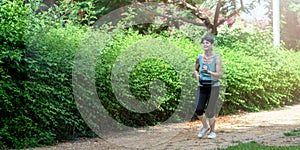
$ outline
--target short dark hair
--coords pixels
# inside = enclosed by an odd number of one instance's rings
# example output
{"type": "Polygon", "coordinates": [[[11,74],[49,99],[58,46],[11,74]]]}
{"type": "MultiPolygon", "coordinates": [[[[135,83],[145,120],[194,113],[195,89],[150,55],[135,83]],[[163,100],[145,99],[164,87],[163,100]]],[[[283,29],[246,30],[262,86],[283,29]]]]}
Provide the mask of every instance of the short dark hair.
{"type": "Polygon", "coordinates": [[[208,34],[209,35],[205,35],[202,39],[201,42],[202,44],[204,40],[209,41],[212,45],[214,42],[214,37],[212,35],[208,34]]]}

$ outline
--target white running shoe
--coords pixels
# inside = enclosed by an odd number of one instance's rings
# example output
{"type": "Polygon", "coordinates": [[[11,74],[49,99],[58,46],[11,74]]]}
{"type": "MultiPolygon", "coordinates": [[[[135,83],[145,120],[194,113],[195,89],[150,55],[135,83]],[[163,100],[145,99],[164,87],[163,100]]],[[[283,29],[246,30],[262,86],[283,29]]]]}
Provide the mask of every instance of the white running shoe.
{"type": "Polygon", "coordinates": [[[198,136],[199,138],[203,138],[209,130],[211,128],[207,127],[209,128],[203,128],[199,131],[198,136]]]}
{"type": "Polygon", "coordinates": [[[210,132],[208,136],[209,139],[213,139],[217,137],[216,133],[214,132],[210,132]]]}

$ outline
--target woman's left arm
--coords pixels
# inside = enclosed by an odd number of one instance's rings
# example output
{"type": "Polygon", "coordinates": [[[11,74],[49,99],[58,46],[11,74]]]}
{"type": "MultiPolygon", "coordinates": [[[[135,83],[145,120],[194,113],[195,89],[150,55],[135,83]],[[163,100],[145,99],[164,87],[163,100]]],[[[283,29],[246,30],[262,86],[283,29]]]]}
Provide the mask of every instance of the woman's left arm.
{"type": "Polygon", "coordinates": [[[222,76],[222,68],[221,59],[219,55],[216,59],[216,72],[208,71],[207,73],[211,75],[213,78],[220,79],[222,76]]]}

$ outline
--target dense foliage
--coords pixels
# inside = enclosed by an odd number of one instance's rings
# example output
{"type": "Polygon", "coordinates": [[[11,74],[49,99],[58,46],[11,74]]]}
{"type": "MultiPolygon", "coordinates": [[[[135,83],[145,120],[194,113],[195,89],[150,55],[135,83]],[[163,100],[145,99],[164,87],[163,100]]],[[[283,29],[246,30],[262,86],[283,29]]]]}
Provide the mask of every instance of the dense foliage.
{"type": "MultiPolygon", "coordinates": [[[[182,68],[192,68],[194,64],[186,62],[190,61],[180,59],[182,55],[178,51],[186,50],[197,51],[197,46],[185,38],[167,37],[155,34],[146,36],[135,33],[137,32],[118,33],[103,51],[96,68],[97,72],[96,74],[97,78],[96,82],[99,97],[102,101],[107,109],[115,119],[129,126],[142,126],[153,125],[166,120],[173,114],[176,109],[183,109],[177,107],[181,100],[190,101],[191,105],[194,101],[194,91],[182,88],[187,85],[193,85],[195,81],[190,74],[190,69],[185,70],[182,68]],[[136,110],[142,110],[154,108],[150,113],[136,113],[129,110],[120,103],[120,98],[125,101],[129,99],[136,99],[142,103],[142,105],[128,104],[136,110]],[[112,89],[112,83],[117,84],[118,91],[112,89]],[[143,55],[146,55],[143,60],[143,55]],[[128,70],[131,70],[128,74],[128,70]]],[[[186,115],[192,112],[183,112],[186,115]]],[[[176,119],[172,121],[181,121],[176,119]]],[[[179,116],[174,118],[180,118],[179,116]]],[[[189,59],[188,55],[186,58],[189,59]]]]}
{"type": "Polygon", "coordinates": [[[1,59],[0,63],[1,69],[0,104],[1,117],[0,122],[0,148],[10,147],[14,148],[33,147],[42,144],[49,144],[66,139],[73,138],[82,135],[87,135],[89,130],[77,111],[72,94],[71,82],[72,62],[76,48],[84,32],[84,28],[73,26],[68,26],[62,27],[61,22],[51,22],[51,17],[44,14],[34,16],[32,10],[20,0],[18,1],[5,1],[0,4],[1,24],[0,28],[1,50],[1,59]]]}
{"type": "Polygon", "coordinates": [[[218,47],[223,50],[227,84],[226,89],[226,100],[224,110],[226,114],[231,111],[235,112],[237,110],[241,109],[249,111],[259,111],[263,109],[270,109],[299,100],[299,84],[300,80],[299,75],[299,71],[297,71],[298,65],[299,54],[292,51],[289,51],[282,47],[278,48],[272,45],[272,33],[266,30],[259,32],[254,31],[252,32],[246,31],[241,28],[237,28],[233,29],[227,29],[223,30],[218,37],[218,47]]]}
{"type": "MultiPolygon", "coordinates": [[[[33,7],[35,5],[24,5],[22,0],[18,1],[3,1],[0,5],[0,39],[1,45],[0,52],[0,113],[0,148],[21,148],[38,146],[81,136],[88,136],[91,130],[87,125],[81,115],[91,114],[87,117],[95,118],[92,110],[99,107],[93,103],[89,103],[89,94],[93,92],[87,87],[74,84],[77,79],[90,83],[95,81],[96,89],[96,96],[100,98],[104,108],[116,121],[129,126],[136,127],[159,124],[167,119],[177,110],[182,111],[172,121],[182,121],[180,115],[193,113],[193,107],[187,112],[184,107],[177,106],[184,99],[193,105],[196,86],[196,82],[193,76],[193,67],[196,56],[202,52],[198,39],[204,34],[203,29],[190,27],[169,32],[162,32],[145,35],[138,34],[130,28],[113,32],[108,32],[107,29],[118,28],[109,26],[103,29],[95,30],[80,24],[75,16],[66,20],[63,7],[56,7],[48,12],[36,14],[29,6],[33,7]],[[145,113],[139,113],[129,110],[126,104],[120,102],[120,97],[126,99],[131,98],[136,98],[142,103],[157,110],[145,113]],[[73,87],[79,87],[88,94],[80,98],[74,96],[73,87]],[[140,60],[144,51],[154,55],[148,58],[140,60]],[[86,73],[74,79],[72,75],[76,75],[77,71],[86,73]],[[114,91],[113,83],[117,83],[120,93],[114,91]],[[82,68],[73,68],[78,62],[83,64],[82,68]],[[188,91],[183,87],[188,85],[195,88],[188,91]],[[82,107],[87,107],[84,113],[77,111],[82,107]],[[188,58],[185,60],[179,59],[184,55],[188,58]],[[106,37],[102,33],[111,33],[106,37]],[[86,102],[79,101],[75,102],[76,98],[86,102]],[[93,59],[87,59],[89,55],[93,59]],[[124,94],[119,97],[118,94],[124,94]]],[[[269,31],[258,32],[254,30],[245,31],[241,28],[223,28],[216,38],[216,46],[214,50],[222,57],[224,75],[222,80],[225,97],[223,97],[222,114],[236,113],[240,110],[249,111],[259,111],[265,109],[270,109],[294,102],[299,100],[300,65],[300,53],[289,51],[284,48],[274,48],[272,44],[272,37],[269,31]]],[[[140,105],[134,105],[136,110],[144,110],[140,105]]],[[[98,120],[103,122],[107,118],[99,116],[98,120]]]]}
{"type": "Polygon", "coordinates": [[[22,145],[28,141],[27,137],[34,139],[28,130],[32,123],[33,123],[27,114],[28,111],[25,107],[27,106],[25,98],[26,98],[26,91],[24,90],[26,77],[26,66],[25,68],[26,57],[25,59],[26,48],[24,40],[25,29],[28,24],[28,20],[29,8],[23,5],[23,1],[17,1],[13,2],[5,1],[0,4],[0,44],[1,42],[0,51],[0,110],[1,114],[0,125],[0,147],[8,145],[13,147],[22,145]]]}

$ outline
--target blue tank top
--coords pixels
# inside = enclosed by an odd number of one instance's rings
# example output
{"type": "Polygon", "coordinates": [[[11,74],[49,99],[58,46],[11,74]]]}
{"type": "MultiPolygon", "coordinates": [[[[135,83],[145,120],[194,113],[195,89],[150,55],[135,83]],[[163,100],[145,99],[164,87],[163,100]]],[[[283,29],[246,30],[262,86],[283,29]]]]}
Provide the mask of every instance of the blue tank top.
{"type": "MultiPolygon", "coordinates": [[[[213,59],[211,63],[207,63],[207,64],[202,61],[202,55],[199,55],[198,58],[200,66],[199,71],[200,77],[201,75],[201,80],[219,80],[215,78],[214,79],[211,75],[207,74],[204,70],[203,72],[203,68],[202,70],[203,66],[207,66],[207,68],[209,71],[216,72],[216,60],[217,56],[215,53],[213,59]]],[[[220,86],[220,82],[219,81],[215,83],[214,82],[213,86],[220,86]]],[[[199,82],[198,85],[198,86],[202,86],[199,82]]]]}

